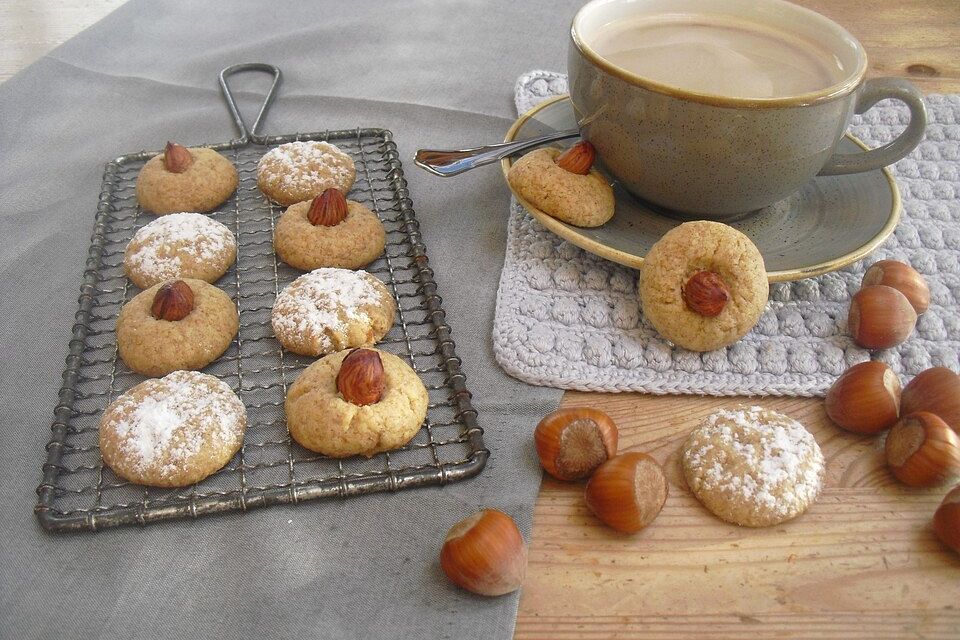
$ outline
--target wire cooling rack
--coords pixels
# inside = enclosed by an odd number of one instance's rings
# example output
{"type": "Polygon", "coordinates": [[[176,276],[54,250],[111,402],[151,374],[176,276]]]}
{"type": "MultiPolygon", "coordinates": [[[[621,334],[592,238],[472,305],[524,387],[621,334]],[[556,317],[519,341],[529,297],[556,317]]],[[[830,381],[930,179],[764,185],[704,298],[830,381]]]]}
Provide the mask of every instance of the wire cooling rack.
{"type": "Polygon", "coordinates": [[[139,524],[270,505],[450,483],[480,473],[488,458],[434,281],[391,132],[381,129],[357,129],[267,137],[256,133],[279,85],[280,69],[266,64],[244,64],[226,68],[220,75],[221,88],[241,137],[229,143],[209,145],[234,162],[239,174],[239,189],[211,217],[229,227],[237,237],[237,263],[215,284],[234,298],[240,313],[240,333],[223,356],[204,370],[228,383],[247,405],[248,425],[241,450],[226,467],[201,482],[183,489],[149,488],[125,482],[104,465],[98,447],[98,422],[103,411],[117,396],[145,379],[126,367],[116,352],[115,321],[121,307],[139,291],[123,274],[122,253],[135,232],[155,217],[138,208],[134,182],[143,163],[158,152],[144,152],[122,156],[107,164],[64,374],[35,511],[42,525],[50,531],[94,530],[126,524],[139,524]],[[402,449],[365,458],[332,459],[303,449],[289,438],[283,407],[287,388],[313,360],[283,350],[272,333],[270,315],[275,296],[302,273],[277,260],[272,247],[273,229],[281,210],[269,202],[257,188],[256,169],[260,157],[273,146],[297,140],[328,140],[350,155],[357,165],[357,179],[348,196],[375,211],[388,233],[385,254],[366,269],[386,283],[398,302],[397,322],[377,347],[398,354],[417,371],[429,392],[428,416],[414,439],[402,449]],[[269,71],[275,79],[252,128],[248,132],[225,81],[230,74],[248,70],[269,71]]]}

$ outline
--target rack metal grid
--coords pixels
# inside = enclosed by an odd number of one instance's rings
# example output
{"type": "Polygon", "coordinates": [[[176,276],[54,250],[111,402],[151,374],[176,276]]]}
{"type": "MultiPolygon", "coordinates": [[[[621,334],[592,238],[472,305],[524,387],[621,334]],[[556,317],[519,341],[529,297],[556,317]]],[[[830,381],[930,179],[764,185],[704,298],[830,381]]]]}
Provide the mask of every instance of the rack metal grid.
{"type": "Polygon", "coordinates": [[[103,463],[98,446],[98,422],[103,409],[121,393],[145,379],[127,368],[117,354],[114,324],[120,309],[138,291],[123,274],[122,253],[135,231],[154,218],[136,205],[135,182],[139,169],[156,151],[124,155],[107,164],[65,368],[35,512],[44,528],[53,531],[95,530],[126,524],[139,524],[286,503],[446,484],[473,476],[482,470],[488,457],[430,267],[392,134],[388,130],[364,128],[266,137],[257,133],[280,82],[280,70],[270,65],[253,63],[231,66],[220,73],[220,86],[241,137],[228,143],[209,145],[232,160],[239,172],[239,189],[211,217],[230,227],[238,241],[237,263],[216,284],[232,296],[240,312],[240,331],[227,352],[204,371],[229,383],[248,408],[248,426],[241,450],[225,468],[191,487],[180,489],[149,488],[122,481],[103,463]],[[257,188],[256,171],[259,158],[273,146],[297,140],[328,140],[350,155],[357,165],[357,178],[349,196],[375,211],[388,231],[385,254],[366,269],[386,283],[398,302],[398,320],[378,347],[401,356],[417,371],[429,391],[428,417],[413,440],[401,449],[369,458],[333,459],[307,451],[292,441],[286,427],[283,405],[288,386],[312,360],[283,350],[272,333],[270,314],[275,295],[302,273],[277,260],[272,247],[273,229],[280,212],[257,188]],[[247,129],[228,87],[227,76],[246,70],[268,71],[275,78],[252,128],[247,129]]]}

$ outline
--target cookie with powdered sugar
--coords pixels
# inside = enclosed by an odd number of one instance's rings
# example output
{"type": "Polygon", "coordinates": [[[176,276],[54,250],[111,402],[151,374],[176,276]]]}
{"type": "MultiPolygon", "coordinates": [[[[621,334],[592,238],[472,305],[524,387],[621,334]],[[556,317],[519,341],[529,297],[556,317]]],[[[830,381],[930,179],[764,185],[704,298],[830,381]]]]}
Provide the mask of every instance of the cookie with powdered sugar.
{"type": "Polygon", "coordinates": [[[188,486],[205,478],[227,464],[241,446],[247,419],[245,406],[227,384],[210,375],[192,371],[175,371],[160,379],[151,379],[137,385],[121,395],[107,407],[100,421],[99,436],[100,451],[104,462],[121,478],[134,483],[159,487],[179,487],[188,486]]]}
{"type": "Polygon", "coordinates": [[[760,527],[778,524],[802,514],[816,499],[821,491],[825,470],[825,460],[813,435],[798,422],[783,414],[756,406],[719,410],[707,417],[701,426],[690,435],[683,446],[681,459],[685,478],[693,494],[712,512],[723,520],[745,526],[760,527]]]}
{"type": "Polygon", "coordinates": [[[237,247],[234,235],[226,226],[200,213],[182,212],[160,217],[137,231],[125,250],[123,264],[126,274],[137,287],[145,289],[163,281],[184,277],[197,279],[212,283],[219,279],[236,259],[237,247]]]}
{"type": "Polygon", "coordinates": [[[271,200],[281,205],[286,206],[312,199],[330,188],[337,188],[345,195],[353,185],[357,170],[351,157],[332,144],[326,142],[308,141],[297,141],[280,145],[266,153],[257,164],[257,179],[259,188],[271,200]]]}
{"type": "Polygon", "coordinates": [[[392,328],[396,310],[396,302],[384,284],[375,277],[366,272],[335,268],[321,268],[299,277],[279,294],[273,306],[271,320],[275,335],[284,348],[295,353],[314,357],[353,347],[374,345],[392,328]]]}

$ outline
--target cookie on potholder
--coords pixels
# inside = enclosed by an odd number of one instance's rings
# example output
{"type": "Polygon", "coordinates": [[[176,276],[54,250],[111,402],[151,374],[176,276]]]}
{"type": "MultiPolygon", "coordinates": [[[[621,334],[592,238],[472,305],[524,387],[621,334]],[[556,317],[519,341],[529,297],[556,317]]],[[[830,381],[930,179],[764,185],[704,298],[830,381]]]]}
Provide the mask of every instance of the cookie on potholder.
{"type": "Polygon", "coordinates": [[[221,277],[236,259],[237,249],[235,237],[226,226],[200,213],[181,212],[160,217],[137,231],[125,250],[123,264],[125,273],[139,288],[144,289],[167,280],[182,277],[199,279],[212,283],[221,277]]]}
{"type": "Polygon", "coordinates": [[[800,423],[785,415],[758,406],[716,411],[705,419],[702,425],[691,434],[683,445],[681,460],[685,478],[693,494],[712,512],[723,520],[745,526],[760,527],[778,524],[800,515],[815,501],[821,490],[825,472],[825,461],[815,438],[800,423]]]}
{"type": "Polygon", "coordinates": [[[299,277],[278,295],[273,307],[271,318],[274,333],[283,347],[295,353],[314,357],[353,347],[372,345],[381,339],[392,327],[396,311],[396,302],[384,284],[375,277],[366,272],[335,268],[321,268],[299,277]]]}
{"type": "Polygon", "coordinates": [[[200,147],[190,149],[174,143],[168,143],[164,152],[148,160],[138,175],[136,183],[137,200],[143,209],[158,215],[180,212],[207,212],[217,208],[233,194],[239,184],[237,170],[230,161],[214,150],[200,147]]]}
{"type": "Polygon", "coordinates": [[[403,446],[416,434],[426,417],[428,402],[427,390],[415,371],[399,357],[387,352],[370,349],[379,355],[382,364],[384,385],[381,398],[374,403],[361,406],[348,401],[338,390],[337,378],[344,360],[353,350],[346,350],[331,354],[311,364],[290,387],[285,403],[288,428],[292,437],[303,447],[333,457],[346,457],[354,455],[370,456],[403,446]]]}
{"type": "Polygon", "coordinates": [[[120,478],[139,484],[161,487],[182,487],[198,482],[223,467],[241,447],[246,424],[246,410],[243,403],[227,384],[210,375],[192,371],[175,371],[160,379],[151,379],[137,385],[121,395],[103,411],[99,428],[99,447],[104,461],[120,478]]]}
{"type": "Polygon", "coordinates": [[[271,200],[281,205],[286,206],[312,199],[331,187],[339,189],[344,194],[348,193],[355,180],[356,170],[353,160],[335,145],[320,141],[298,141],[279,145],[265,154],[258,163],[257,178],[259,188],[271,200]]]}
{"type": "Polygon", "coordinates": [[[696,221],[682,224],[666,233],[645,256],[641,271],[639,293],[644,316],[662,336],[680,346],[695,351],[711,351],[735,342],[748,333],[760,318],[767,304],[769,289],[763,258],[758,249],[746,235],[727,225],[708,221],[696,221]]]}

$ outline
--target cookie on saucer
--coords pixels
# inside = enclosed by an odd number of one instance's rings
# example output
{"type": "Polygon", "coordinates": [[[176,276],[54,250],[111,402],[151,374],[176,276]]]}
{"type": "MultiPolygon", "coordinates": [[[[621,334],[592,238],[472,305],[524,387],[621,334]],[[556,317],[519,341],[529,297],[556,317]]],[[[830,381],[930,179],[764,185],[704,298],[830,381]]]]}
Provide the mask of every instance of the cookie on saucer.
{"type": "Polygon", "coordinates": [[[235,167],[230,161],[214,150],[206,148],[187,148],[169,141],[164,152],[148,160],[138,175],[136,183],[136,194],[138,202],[144,210],[160,215],[181,212],[207,212],[216,209],[232,195],[238,186],[238,175],[235,167]]]}
{"type": "Polygon", "coordinates": [[[192,371],[175,371],[160,379],[151,379],[141,383],[119,396],[104,412],[99,425],[99,445],[103,461],[122,479],[139,484],[160,487],[184,487],[200,481],[225,466],[241,447],[247,419],[245,406],[227,384],[210,375],[192,371]]]}
{"type": "Polygon", "coordinates": [[[300,270],[308,271],[323,267],[356,269],[366,266],[382,254],[387,239],[383,225],[375,214],[362,204],[345,199],[343,194],[337,188],[329,188],[312,200],[291,205],[280,217],[274,230],[274,247],[277,254],[284,262],[300,270]]]}
{"type": "Polygon", "coordinates": [[[269,199],[281,205],[286,206],[313,199],[329,188],[336,188],[346,195],[355,181],[356,171],[352,158],[333,144],[321,141],[297,141],[280,145],[269,151],[259,161],[257,171],[258,186],[269,199]]]}
{"type": "Polygon", "coordinates": [[[167,280],[183,277],[199,279],[212,283],[221,277],[236,259],[237,249],[234,235],[226,226],[200,213],[181,212],[160,217],[138,230],[125,250],[123,264],[126,274],[139,288],[144,289],[167,280]]]}
{"type": "Polygon", "coordinates": [[[745,526],[758,527],[776,525],[800,515],[816,500],[822,488],[825,471],[825,462],[819,446],[811,433],[798,422],[780,413],[757,406],[718,410],[706,418],[702,425],[691,434],[683,445],[681,461],[685,478],[691,490],[700,502],[722,520],[745,526]]]}
{"type": "Polygon", "coordinates": [[[762,254],[748,237],[730,226],[710,221],[696,221],[682,224],[666,233],[649,251],[642,264],[639,291],[644,316],[662,336],[681,347],[700,352],[718,349],[739,340],[757,323],[768,301],[769,287],[762,254]]]}
{"type": "Polygon", "coordinates": [[[591,168],[595,151],[583,141],[564,152],[555,148],[542,148],[529,152],[514,163],[509,170],[507,178],[514,190],[538,209],[551,216],[569,224],[580,227],[597,227],[607,222],[614,214],[615,202],[613,189],[600,173],[591,168]],[[562,155],[569,157],[574,151],[581,154],[583,161],[574,158],[570,167],[573,171],[563,168],[562,155]]]}
{"type": "Polygon", "coordinates": [[[123,306],[117,319],[116,336],[119,355],[132,370],[148,376],[161,376],[176,370],[192,370],[201,369],[219,357],[228,347],[239,330],[239,318],[237,308],[227,294],[211,284],[198,279],[184,278],[155,285],[140,293],[123,306]]]}
{"type": "Polygon", "coordinates": [[[290,387],[285,400],[285,408],[290,435],[304,448],[329,456],[338,458],[356,455],[371,456],[403,446],[417,433],[426,417],[428,405],[428,392],[414,370],[396,355],[374,349],[338,351],[311,364],[290,387]],[[380,359],[379,374],[378,394],[362,401],[340,390],[338,379],[347,367],[344,361],[349,355],[352,360],[360,358],[366,361],[355,365],[364,369],[364,374],[376,364],[368,361],[380,359]]]}
{"type": "Polygon", "coordinates": [[[380,280],[366,272],[335,268],[320,268],[297,278],[279,294],[273,306],[271,318],[274,333],[284,348],[295,353],[315,357],[352,347],[372,345],[381,339],[392,327],[396,311],[396,301],[380,280]]]}

